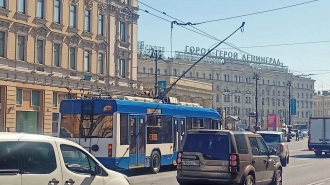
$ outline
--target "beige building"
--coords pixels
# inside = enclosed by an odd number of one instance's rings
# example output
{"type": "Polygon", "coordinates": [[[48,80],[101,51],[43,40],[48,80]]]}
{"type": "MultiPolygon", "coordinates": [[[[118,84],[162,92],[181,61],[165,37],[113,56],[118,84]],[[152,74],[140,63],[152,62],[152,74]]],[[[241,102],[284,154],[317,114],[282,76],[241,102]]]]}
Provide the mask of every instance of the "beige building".
{"type": "Polygon", "coordinates": [[[325,91],[321,92],[323,93],[319,92],[314,96],[313,100],[314,104],[313,111],[313,116],[316,117],[330,117],[330,95],[329,91],[325,91]]]}
{"type": "MultiPolygon", "coordinates": [[[[204,106],[225,110],[226,115],[237,116],[241,119],[241,123],[248,123],[249,119],[248,114],[255,111],[255,86],[254,73],[259,74],[258,87],[258,104],[259,122],[264,126],[267,122],[267,114],[278,114],[283,122],[288,123],[288,99],[289,101],[288,92],[289,92],[288,81],[291,81],[291,98],[297,99],[296,115],[292,115],[291,124],[296,125],[307,125],[313,106],[312,100],[314,91],[314,79],[299,77],[288,72],[287,67],[266,67],[262,66],[256,67],[250,62],[239,60],[231,60],[224,62],[218,62],[215,57],[211,60],[207,60],[202,61],[190,70],[183,78],[180,85],[173,89],[168,96],[178,96],[184,98],[181,100],[192,101],[192,97],[198,97],[202,100],[214,100],[206,104],[201,101],[198,102],[204,106]]],[[[158,61],[158,80],[166,79],[168,88],[171,84],[171,79],[176,79],[188,69],[200,56],[191,57],[190,54],[177,52],[173,60],[165,59],[158,61]]],[[[153,90],[155,82],[155,63],[154,59],[150,59],[146,52],[139,52],[143,54],[138,56],[138,79],[142,81],[144,85],[144,90],[153,90]]]]}
{"type": "MultiPolygon", "coordinates": [[[[193,79],[181,78],[173,88],[167,95],[167,97],[177,97],[178,101],[191,103],[197,103],[202,106],[211,108],[215,106],[213,106],[213,99],[214,95],[212,83],[205,81],[206,82],[201,81],[197,81],[193,79]]],[[[154,60],[146,58],[138,58],[138,80],[143,83],[144,92],[149,93],[152,97],[155,91],[155,78],[153,65],[156,64],[154,60]]],[[[167,88],[177,80],[179,76],[167,75],[166,71],[170,71],[170,66],[167,62],[159,61],[158,65],[159,69],[163,71],[163,74],[158,75],[158,81],[166,81],[167,88]]]]}
{"type": "Polygon", "coordinates": [[[99,89],[109,92],[124,92],[131,93],[139,91],[136,68],[137,23],[138,16],[137,11],[137,1],[103,0],[0,0],[0,88],[1,95],[0,130],[47,134],[56,131],[53,123],[58,119],[59,103],[61,99],[77,96],[99,89]]]}

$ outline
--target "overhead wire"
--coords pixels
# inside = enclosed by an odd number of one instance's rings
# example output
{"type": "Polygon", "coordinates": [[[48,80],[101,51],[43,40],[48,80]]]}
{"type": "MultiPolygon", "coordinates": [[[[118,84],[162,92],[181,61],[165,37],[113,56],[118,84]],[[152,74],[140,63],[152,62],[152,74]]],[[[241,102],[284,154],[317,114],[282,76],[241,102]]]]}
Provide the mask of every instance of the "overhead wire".
{"type": "MultiPolygon", "coordinates": [[[[192,23],[190,22],[184,23],[184,21],[178,19],[170,15],[169,15],[165,12],[159,10],[149,5],[138,0],[139,3],[162,14],[173,19],[181,22],[181,24],[185,24],[189,26],[190,26],[196,30],[209,36],[215,40],[220,41],[220,40],[213,36],[193,26],[196,25],[203,24],[205,23],[219,21],[227,20],[236,18],[254,15],[280,10],[290,8],[307,4],[319,1],[320,0],[313,0],[295,4],[278,8],[261,11],[252,13],[235,16],[226,18],[218,19],[207,21],[196,23],[192,23]]],[[[250,55],[252,55],[251,54],[241,50],[238,48],[243,48],[243,47],[238,47],[234,45],[231,43],[226,42],[225,44],[231,47],[230,49],[234,48],[235,49],[241,52],[241,54],[244,53],[250,55]]],[[[172,57],[172,39],[173,35],[172,31],[173,27],[171,24],[171,37],[170,35],[171,41],[171,59],[172,57]]],[[[245,47],[244,48],[263,47],[268,47],[281,46],[279,45],[271,45],[267,46],[261,46],[245,47]]],[[[284,44],[287,45],[291,45],[304,44],[302,43],[295,43],[291,44],[284,44]]],[[[325,42],[330,42],[330,41],[324,41],[325,42]]],[[[324,42],[323,41],[319,41],[322,42],[324,42]]],[[[314,42],[309,42],[312,43],[314,42]]]]}
{"type": "MultiPolygon", "coordinates": [[[[214,20],[201,22],[199,23],[193,23],[189,22],[185,23],[185,22],[177,18],[167,14],[168,13],[159,10],[149,5],[138,0],[139,3],[149,8],[162,14],[175,20],[177,21],[172,21],[169,20],[149,12],[149,11],[139,8],[140,10],[163,20],[171,23],[171,33],[170,37],[171,43],[171,58],[173,58],[172,54],[173,52],[172,47],[173,41],[172,43],[173,33],[172,31],[173,27],[173,22],[177,25],[183,28],[193,32],[212,39],[219,41],[221,41],[221,40],[209,34],[208,33],[197,28],[193,25],[196,25],[208,22],[215,21],[226,20],[235,18],[248,16],[280,10],[298,6],[315,2],[320,0],[313,0],[287,6],[268,10],[252,13],[221,19],[214,20]],[[183,26],[186,25],[191,27],[196,30],[193,30],[183,26]],[[178,21],[182,23],[175,22],[178,21]]],[[[247,52],[240,49],[241,48],[251,48],[272,47],[284,46],[297,45],[311,44],[322,43],[326,43],[330,42],[330,40],[326,40],[322,41],[301,42],[293,43],[286,43],[282,44],[264,45],[254,46],[238,47],[236,46],[231,43],[225,42],[223,43],[225,44],[231,47],[232,48],[220,48],[223,49],[235,49],[241,52],[246,54],[251,55],[251,54],[247,52]]]]}
{"type": "Polygon", "coordinates": [[[240,15],[224,18],[216,19],[194,23],[196,25],[208,23],[213,22],[215,22],[227,20],[238,18],[254,15],[266,13],[290,8],[307,4],[319,1],[320,0],[310,0],[312,1],[308,1],[300,3],[287,6],[277,8],[256,12],[240,15]]]}
{"type": "MultiPolygon", "coordinates": [[[[278,44],[264,45],[248,46],[237,46],[240,48],[258,48],[275,47],[284,46],[301,45],[313,44],[326,43],[330,43],[330,40],[324,40],[322,41],[316,41],[304,42],[288,43],[278,44]]],[[[232,48],[219,48],[222,49],[234,49],[232,48]]]]}
{"type": "MultiPolygon", "coordinates": [[[[167,20],[165,21],[171,22],[171,43],[171,49],[172,47],[172,46],[173,24],[175,24],[186,29],[188,28],[183,25],[189,26],[198,31],[192,31],[194,32],[207,37],[216,41],[221,42],[221,40],[213,36],[202,30],[195,27],[193,23],[189,22],[185,23],[185,22],[177,18],[167,14],[166,13],[159,10],[138,0],[139,3],[149,8],[166,16],[175,20],[177,21],[171,21],[167,20]],[[179,21],[180,23],[176,22],[179,21]]],[[[237,47],[233,44],[228,42],[225,42],[223,43],[243,53],[250,55],[253,55],[249,53],[245,51],[244,51],[237,47]]],[[[158,16],[149,12],[149,11],[138,8],[141,10],[154,16],[159,17],[161,16],[158,16]]],[[[162,18],[160,18],[164,20],[166,19],[162,18]]],[[[187,29],[190,30],[191,32],[191,29],[187,29]]],[[[172,57],[172,54],[171,55],[172,57]]]]}

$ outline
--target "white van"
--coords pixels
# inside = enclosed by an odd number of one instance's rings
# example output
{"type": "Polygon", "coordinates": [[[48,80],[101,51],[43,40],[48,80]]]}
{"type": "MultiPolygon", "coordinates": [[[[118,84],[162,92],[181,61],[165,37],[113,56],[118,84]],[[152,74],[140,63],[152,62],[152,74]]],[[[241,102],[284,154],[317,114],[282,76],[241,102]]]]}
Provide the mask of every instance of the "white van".
{"type": "Polygon", "coordinates": [[[7,185],[43,185],[47,184],[52,185],[109,185],[130,185],[128,177],[120,173],[106,169],[98,160],[87,152],[84,148],[73,142],[66,140],[49,136],[30,134],[18,133],[0,132],[0,184],[7,185]]]}

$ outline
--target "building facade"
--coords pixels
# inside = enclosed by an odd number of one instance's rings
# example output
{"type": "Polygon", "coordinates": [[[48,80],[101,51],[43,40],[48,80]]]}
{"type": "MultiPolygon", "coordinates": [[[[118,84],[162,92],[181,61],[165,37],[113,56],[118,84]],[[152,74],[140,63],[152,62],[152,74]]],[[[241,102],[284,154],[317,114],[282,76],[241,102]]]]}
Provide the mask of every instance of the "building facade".
{"type": "Polygon", "coordinates": [[[139,91],[140,85],[137,80],[136,63],[137,57],[136,53],[137,37],[137,1],[101,0],[0,0],[0,90],[1,96],[0,131],[13,131],[46,134],[50,134],[56,131],[56,122],[58,118],[59,106],[61,99],[80,96],[96,90],[100,90],[113,93],[120,92],[133,93],[139,91]]]}
{"type": "MultiPolygon", "coordinates": [[[[226,116],[238,116],[243,124],[249,122],[249,114],[256,111],[256,103],[255,99],[256,95],[256,82],[254,78],[255,73],[259,75],[258,86],[258,107],[259,123],[264,126],[267,122],[267,114],[278,114],[283,123],[288,123],[289,95],[289,89],[288,82],[291,81],[291,98],[296,100],[297,104],[296,109],[296,115],[291,115],[291,125],[307,125],[313,106],[312,100],[314,91],[314,80],[307,78],[299,77],[289,73],[287,69],[282,67],[278,69],[256,68],[248,62],[239,60],[228,60],[225,62],[217,62],[213,61],[202,61],[194,67],[183,77],[182,82],[189,81],[190,85],[181,86],[180,93],[172,89],[168,96],[176,95],[182,97],[201,97],[201,99],[209,99],[213,102],[209,104],[213,108],[217,108],[226,113],[226,116]],[[209,84],[207,87],[212,86],[212,90],[199,85],[200,83],[209,84]],[[199,89],[197,94],[195,89],[199,89]]],[[[191,57],[185,58],[177,53],[173,60],[168,59],[158,61],[158,67],[157,71],[159,78],[177,78],[190,68],[196,60],[191,57]]],[[[145,54],[138,56],[138,79],[143,82],[144,88],[148,87],[153,88],[155,81],[154,73],[155,73],[155,60],[150,58],[145,54]]],[[[184,99],[190,101],[192,98],[184,99]]]]}
{"type": "Polygon", "coordinates": [[[316,93],[313,99],[314,104],[313,109],[313,116],[316,117],[330,117],[330,92],[328,91],[322,91],[322,94],[320,91],[316,93]]]}

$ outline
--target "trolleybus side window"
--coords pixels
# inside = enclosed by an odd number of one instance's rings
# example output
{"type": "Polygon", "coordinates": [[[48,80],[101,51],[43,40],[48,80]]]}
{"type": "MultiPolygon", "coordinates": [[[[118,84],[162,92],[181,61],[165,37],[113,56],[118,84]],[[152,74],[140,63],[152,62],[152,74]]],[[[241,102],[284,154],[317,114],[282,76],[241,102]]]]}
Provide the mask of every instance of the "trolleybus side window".
{"type": "Polygon", "coordinates": [[[192,129],[192,125],[193,119],[194,118],[188,117],[186,119],[186,126],[187,128],[185,129],[190,130],[192,129]]]}
{"type": "Polygon", "coordinates": [[[193,128],[204,128],[204,122],[203,118],[193,118],[193,128]]]}
{"type": "Polygon", "coordinates": [[[152,116],[147,116],[147,123],[148,121],[147,130],[147,144],[157,144],[161,143],[161,126],[162,128],[161,116],[157,116],[151,115],[152,116]]]}
{"type": "Polygon", "coordinates": [[[128,135],[129,137],[128,133],[129,131],[128,127],[129,129],[129,123],[128,125],[129,119],[129,114],[121,113],[120,114],[120,145],[127,145],[129,144],[128,135]]]}
{"type": "Polygon", "coordinates": [[[172,143],[172,117],[170,116],[147,116],[148,121],[147,132],[147,144],[153,144],[168,143],[172,143]]]}
{"type": "Polygon", "coordinates": [[[209,118],[205,118],[204,121],[204,125],[203,125],[205,129],[211,129],[212,128],[211,125],[211,119],[209,118]]]}
{"type": "Polygon", "coordinates": [[[172,116],[162,116],[162,124],[163,122],[162,129],[162,143],[171,143],[173,142],[172,133],[172,116]]]}

